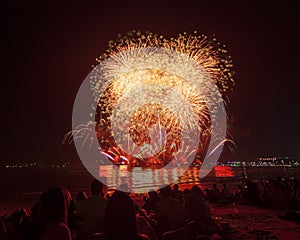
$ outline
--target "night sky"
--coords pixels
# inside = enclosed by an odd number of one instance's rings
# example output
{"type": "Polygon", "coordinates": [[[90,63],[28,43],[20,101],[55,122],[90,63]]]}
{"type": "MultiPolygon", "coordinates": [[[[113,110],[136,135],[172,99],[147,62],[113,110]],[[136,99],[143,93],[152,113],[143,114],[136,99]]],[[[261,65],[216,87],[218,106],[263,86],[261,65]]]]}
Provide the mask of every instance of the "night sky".
{"type": "Polygon", "coordinates": [[[299,78],[300,74],[299,47],[299,9],[294,2],[283,1],[281,5],[268,1],[245,4],[240,1],[224,3],[228,1],[167,1],[163,4],[153,1],[136,1],[135,3],[102,1],[81,5],[73,1],[68,4],[47,4],[43,1],[30,4],[19,1],[12,1],[1,9],[1,38],[2,42],[1,57],[1,74],[2,130],[2,154],[1,162],[72,160],[76,155],[73,146],[61,146],[63,135],[71,129],[72,106],[78,89],[95,62],[95,58],[105,51],[109,40],[116,39],[118,33],[124,33],[133,29],[146,30],[166,36],[174,36],[183,31],[191,32],[195,30],[199,33],[211,36],[215,34],[218,40],[226,46],[233,59],[236,83],[228,110],[233,119],[230,123],[229,129],[237,145],[236,155],[242,155],[247,159],[259,156],[286,155],[295,156],[300,153],[299,78]]]}

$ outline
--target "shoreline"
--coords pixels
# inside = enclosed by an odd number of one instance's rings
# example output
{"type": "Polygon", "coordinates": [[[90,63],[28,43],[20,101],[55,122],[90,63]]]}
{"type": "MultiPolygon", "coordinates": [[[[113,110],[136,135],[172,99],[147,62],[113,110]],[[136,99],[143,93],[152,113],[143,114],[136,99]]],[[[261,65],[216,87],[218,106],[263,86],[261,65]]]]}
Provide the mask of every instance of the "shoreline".
{"type": "MultiPolygon", "coordinates": [[[[43,191],[54,186],[65,186],[71,193],[74,199],[78,191],[85,191],[89,196],[90,194],[88,187],[93,177],[85,171],[73,173],[69,168],[67,172],[62,169],[55,171],[47,171],[44,169],[41,171],[23,171],[18,169],[8,171],[10,174],[7,180],[4,175],[2,178],[6,180],[6,184],[1,185],[3,188],[0,195],[0,216],[4,215],[9,216],[12,212],[18,208],[24,208],[29,215],[32,206],[38,201],[39,197],[43,191]],[[27,176],[35,174],[35,178],[40,180],[37,182],[26,182],[27,176]],[[11,188],[9,183],[12,178],[13,183],[17,184],[15,188],[11,188]]],[[[233,204],[221,205],[210,204],[211,212],[213,218],[222,223],[228,223],[229,229],[226,233],[228,239],[300,239],[300,224],[295,222],[282,219],[279,217],[284,215],[285,211],[244,205],[237,205],[233,204]]],[[[211,187],[214,182],[220,187],[220,183],[226,183],[233,193],[238,186],[244,179],[240,179],[242,172],[233,170],[234,177],[219,177],[211,176],[200,181],[194,181],[199,179],[192,176],[196,171],[190,171],[188,177],[186,177],[179,184],[180,189],[190,188],[194,185],[198,185],[203,190],[211,187]]],[[[283,174],[282,169],[251,168],[246,172],[249,178],[257,182],[264,177],[266,178],[271,175],[276,176],[283,174]]],[[[133,194],[132,199],[139,205],[141,205],[143,194],[133,194]]],[[[299,179],[299,168],[293,170],[294,176],[299,179]]],[[[112,189],[108,188],[104,188],[104,193],[111,193],[112,189]]]]}

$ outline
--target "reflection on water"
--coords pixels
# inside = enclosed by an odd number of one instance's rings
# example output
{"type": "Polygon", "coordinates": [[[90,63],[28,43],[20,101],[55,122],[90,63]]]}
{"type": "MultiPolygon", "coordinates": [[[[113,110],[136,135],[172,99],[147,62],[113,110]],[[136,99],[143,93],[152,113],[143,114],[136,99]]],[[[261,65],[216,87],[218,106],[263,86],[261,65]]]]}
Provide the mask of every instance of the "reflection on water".
{"type": "MultiPolygon", "coordinates": [[[[146,192],[150,189],[158,189],[158,188],[171,183],[188,184],[197,183],[201,182],[199,177],[200,171],[199,167],[192,167],[187,170],[183,167],[174,167],[168,168],[156,169],[137,167],[130,167],[126,165],[121,165],[117,167],[112,165],[108,165],[106,166],[99,166],[99,176],[101,181],[112,188],[116,188],[122,184],[126,184],[132,191],[137,192],[146,192]]],[[[231,167],[227,166],[216,166],[212,172],[207,177],[230,178],[235,177],[234,171],[231,167]]]]}
{"type": "MultiPolygon", "coordinates": [[[[186,171],[182,172],[181,168],[165,169],[161,172],[150,169],[131,168],[122,164],[120,172],[113,168],[97,168],[97,171],[104,183],[107,182],[116,187],[123,183],[135,188],[140,192],[144,192],[148,187],[155,188],[160,187],[163,183],[174,179],[173,183],[180,183],[182,188],[189,187],[194,184],[198,184],[201,188],[211,188],[212,184],[217,183],[218,185],[225,183],[230,187],[237,188],[237,185],[246,179],[258,181],[262,178],[274,178],[278,176],[287,177],[292,177],[300,179],[300,168],[266,167],[225,167],[217,166],[204,178],[200,180],[199,175],[200,172],[199,167],[191,167],[186,171]],[[128,172],[132,173],[133,177],[130,181],[128,177],[128,172]],[[134,177],[135,181],[132,180],[134,177]]],[[[27,168],[7,169],[0,172],[0,197],[12,193],[22,193],[30,194],[34,194],[56,186],[63,186],[70,190],[76,196],[77,191],[89,191],[89,184],[94,178],[84,167],[76,168],[27,168]]]]}
{"type": "Polygon", "coordinates": [[[214,167],[215,173],[215,177],[233,177],[235,176],[233,171],[232,167],[228,166],[216,166],[214,167]]]}

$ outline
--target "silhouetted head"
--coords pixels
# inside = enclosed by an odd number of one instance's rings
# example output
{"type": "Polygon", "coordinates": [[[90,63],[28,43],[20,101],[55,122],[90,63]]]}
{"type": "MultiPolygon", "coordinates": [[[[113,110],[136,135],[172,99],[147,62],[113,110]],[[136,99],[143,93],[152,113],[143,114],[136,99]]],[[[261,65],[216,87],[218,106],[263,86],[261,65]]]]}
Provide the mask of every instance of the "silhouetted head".
{"type": "Polygon", "coordinates": [[[174,190],[178,190],[179,189],[179,185],[178,184],[174,184],[173,188],[174,190]]]}
{"type": "Polygon", "coordinates": [[[228,187],[227,186],[224,182],[223,187],[224,188],[228,187]]]}
{"type": "Polygon", "coordinates": [[[68,214],[67,213],[69,207],[70,201],[70,196],[69,191],[66,190],[62,188],[53,188],[48,191],[44,194],[43,195],[40,200],[39,212],[38,216],[39,220],[45,223],[49,223],[55,221],[63,222],[66,223],[68,214]]]}
{"type": "Polygon", "coordinates": [[[165,199],[170,198],[172,194],[172,190],[170,186],[169,185],[165,187],[160,189],[159,191],[159,195],[161,199],[165,199]]]}
{"type": "Polygon", "coordinates": [[[48,225],[52,222],[58,222],[67,224],[68,213],[68,209],[70,204],[71,197],[70,192],[63,188],[53,188],[43,193],[40,198],[33,211],[32,221],[31,221],[26,225],[21,234],[20,239],[27,240],[37,240],[42,239],[42,236],[46,229],[48,225]]]}
{"type": "Polygon", "coordinates": [[[136,220],[134,204],[130,198],[126,193],[119,191],[115,191],[112,195],[108,201],[105,213],[104,221],[105,231],[105,236],[106,240],[120,240],[118,239],[127,240],[133,240],[137,238],[136,220]]]}
{"type": "Polygon", "coordinates": [[[101,193],[103,188],[103,184],[97,180],[93,180],[90,185],[90,190],[91,188],[92,195],[97,196],[99,196],[101,193]]]}
{"type": "Polygon", "coordinates": [[[186,196],[190,194],[191,194],[191,190],[187,188],[183,190],[183,195],[186,196]]]}
{"type": "Polygon", "coordinates": [[[105,197],[108,201],[110,198],[110,194],[107,193],[105,196],[105,197]]]}
{"type": "Polygon", "coordinates": [[[213,188],[217,188],[217,185],[215,184],[213,184],[213,188]]]}
{"type": "Polygon", "coordinates": [[[77,201],[86,200],[87,198],[87,196],[85,192],[81,191],[77,193],[76,198],[77,201]]]}
{"type": "Polygon", "coordinates": [[[191,191],[192,193],[200,196],[203,197],[205,196],[203,192],[199,186],[195,185],[191,188],[191,191]]]}

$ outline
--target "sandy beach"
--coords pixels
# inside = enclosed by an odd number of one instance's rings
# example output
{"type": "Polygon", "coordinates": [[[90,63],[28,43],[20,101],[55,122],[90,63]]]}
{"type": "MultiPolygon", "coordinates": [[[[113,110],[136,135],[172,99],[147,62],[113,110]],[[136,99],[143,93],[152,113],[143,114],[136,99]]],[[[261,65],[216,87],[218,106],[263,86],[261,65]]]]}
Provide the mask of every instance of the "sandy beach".
{"type": "Polygon", "coordinates": [[[283,239],[287,240],[300,239],[300,224],[295,222],[281,219],[280,216],[284,216],[284,211],[280,211],[260,208],[248,206],[239,205],[233,206],[234,205],[222,206],[215,206],[211,205],[212,216],[221,222],[228,222],[230,229],[226,235],[227,239],[241,239],[245,240],[256,239],[283,239]]]}
{"type": "MultiPolygon", "coordinates": [[[[213,218],[222,223],[229,223],[229,229],[225,232],[224,239],[239,239],[248,240],[252,239],[259,240],[274,239],[282,240],[280,239],[289,240],[300,239],[300,224],[295,222],[282,219],[279,217],[284,215],[284,211],[274,210],[255,207],[242,205],[236,205],[230,204],[225,206],[223,205],[218,205],[210,204],[213,218]]],[[[23,199],[15,199],[13,202],[10,198],[5,201],[0,201],[0,215],[9,215],[17,208],[25,208],[29,213],[32,205],[38,198],[37,194],[36,199],[23,197],[23,199]]]]}

